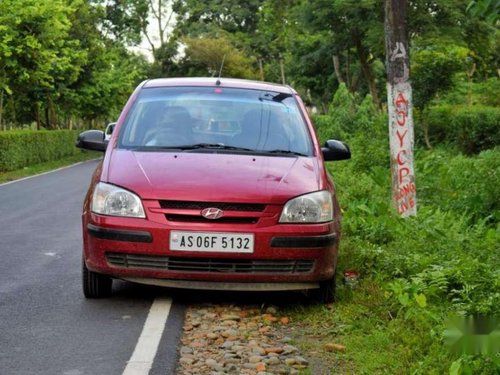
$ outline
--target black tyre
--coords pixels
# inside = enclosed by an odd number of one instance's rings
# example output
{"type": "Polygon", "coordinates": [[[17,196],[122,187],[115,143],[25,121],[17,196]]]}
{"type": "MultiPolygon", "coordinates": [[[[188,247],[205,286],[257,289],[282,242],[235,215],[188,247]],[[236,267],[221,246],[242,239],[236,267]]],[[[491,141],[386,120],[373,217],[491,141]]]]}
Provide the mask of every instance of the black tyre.
{"type": "Polygon", "coordinates": [[[313,303],[319,303],[326,304],[334,302],[335,298],[336,284],[336,280],[335,275],[331,278],[320,282],[320,286],[318,289],[314,289],[310,290],[309,294],[311,299],[313,303]]]}
{"type": "Polygon", "coordinates": [[[86,298],[100,298],[107,297],[111,295],[112,284],[112,280],[110,277],[90,271],[87,267],[84,260],[82,258],[82,282],[83,292],[86,298]]]}

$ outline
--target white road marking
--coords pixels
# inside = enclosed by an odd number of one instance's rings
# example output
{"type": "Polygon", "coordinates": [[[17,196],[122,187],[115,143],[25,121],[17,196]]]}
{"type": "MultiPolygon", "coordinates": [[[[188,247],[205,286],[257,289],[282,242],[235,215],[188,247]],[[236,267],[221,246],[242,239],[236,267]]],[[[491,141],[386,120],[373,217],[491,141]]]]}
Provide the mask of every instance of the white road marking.
{"type": "Polygon", "coordinates": [[[153,303],[146,320],[141,334],[139,338],[134,351],[122,375],[147,375],[151,369],[165,326],[171,308],[172,300],[167,298],[156,298],[153,303]]]}

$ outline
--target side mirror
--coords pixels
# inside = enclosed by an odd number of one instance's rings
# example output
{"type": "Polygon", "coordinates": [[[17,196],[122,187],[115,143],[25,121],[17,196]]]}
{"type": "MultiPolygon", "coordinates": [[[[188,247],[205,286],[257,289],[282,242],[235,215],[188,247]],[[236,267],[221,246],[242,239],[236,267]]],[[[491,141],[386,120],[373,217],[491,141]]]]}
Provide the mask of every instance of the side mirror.
{"type": "Polygon", "coordinates": [[[100,151],[105,152],[108,142],[104,138],[104,132],[99,130],[89,130],[81,133],[79,135],[76,142],[76,147],[89,150],[100,151]]]}
{"type": "Polygon", "coordinates": [[[322,151],[325,162],[326,161],[346,160],[351,158],[351,153],[349,147],[344,143],[340,141],[336,140],[329,140],[325,142],[325,147],[322,147],[322,151]]]}
{"type": "Polygon", "coordinates": [[[116,123],[117,122],[112,122],[114,123],[109,123],[106,127],[104,134],[105,134],[105,141],[109,141],[114,130],[116,123]]]}

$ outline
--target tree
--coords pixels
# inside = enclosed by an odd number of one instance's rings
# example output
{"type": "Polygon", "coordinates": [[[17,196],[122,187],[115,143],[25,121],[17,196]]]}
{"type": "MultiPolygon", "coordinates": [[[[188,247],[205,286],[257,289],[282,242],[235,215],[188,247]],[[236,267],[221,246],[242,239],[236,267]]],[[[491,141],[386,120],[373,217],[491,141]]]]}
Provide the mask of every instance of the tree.
{"type": "Polygon", "coordinates": [[[217,33],[220,29],[232,34],[242,33],[251,35],[256,28],[258,21],[258,11],[264,0],[175,0],[173,3],[173,9],[177,15],[176,34],[181,35],[196,36],[217,33]]]}
{"type": "Polygon", "coordinates": [[[329,64],[329,72],[333,72],[336,64],[338,69],[336,75],[340,82],[345,82],[352,91],[363,91],[359,86],[360,78],[370,93],[375,104],[380,108],[380,91],[383,87],[383,72],[376,68],[377,62],[383,61],[383,8],[381,0],[365,0],[361,1],[349,0],[319,0],[303,2],[297,5],[299,11],[295,12],[298,21],[301,25],[300,29],[309,34],[319,34],[324,36],[324,44],[329,46],[330,55],[326,60],[329,64]]]}
{"type": "Polygon", "coordinates": [[[0,2],[0,123],[21,124],[29,124],[34,121],[38,127],[53,128],[58,127],[65,123],[71,124],[71,118],[103,118],[117,115],[117,111],[143,74],[144,62],[129,53],[125,48],[126,41],[115,37],[107,37],[103,28],[105,14],[102,5],[82,0],[56,0],[49,2],[41,2],[34,0],[6,0],[0,2]]]}
{"type": "Polygon", "coordinates": [[[79,41],[80,48],[86,52],[88,58],[82,66],[77,80],[60,87],[60,95],[57,103],[62,110],[68,124],[70,124],[73,117],[86,121],[89,125],[97,120],[108,122],[116,119],[127,98],[138,82],[146,77],[147,64],[144,58],[134,55],[127,51],[124,40],[108,38],[101,32],[99,27],[106,16],[101,7],[81,2],[71,19],[70,37],[79,41]]]}
{"type": "Polygon", "coordinates": [[[202,75],[218,76],[220,71],[222,76],[238,78],[248,78],[253,79],[257,77],[256,73],[252,68],[254,61],[232,45],[231,41],[223,36],[216,38],[207,37],[189,38],[185,38],[182,40],[186,47],[185,53],[186,59],[203,71],[202,75]]]}
{"type": "Polygon", "coordinates": [[[9,29],[8,43],[10,47],[6,47],[4,51],[9,51],[0,65],[9,82],[2,85],[5,91],[6,86],[14,96],[23,91],[28,97],[39,129],[41,125],[41,119],[42,101],[47,101],[46,121],[48,126],[55,125],[49,113],[53,112],[52,101],[55,89],[59,82],[70,82],[77,79],[81,62],[85,57],[84,53],[78,49],[78,41],[67,38],[70,27],[69,16],[75,9],[62,0],[54,0],[51,4],[34,0],[6,0],[1,2],[0,15],[0,23],[9,29]]]}

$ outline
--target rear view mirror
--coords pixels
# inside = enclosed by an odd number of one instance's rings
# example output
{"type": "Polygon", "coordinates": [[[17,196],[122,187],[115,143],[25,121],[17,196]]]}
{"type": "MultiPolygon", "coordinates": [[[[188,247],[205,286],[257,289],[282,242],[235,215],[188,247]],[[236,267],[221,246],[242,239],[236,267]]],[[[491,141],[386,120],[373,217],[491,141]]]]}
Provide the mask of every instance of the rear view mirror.
{"type": "Polygon", "coordinates": [[[325,147],[322,147],[322,151],[325,162],[326,161],[346,160],[351,158],[351,153],[348,145],[340,141],[336,140],[329,140],[325,142],[325,147]]]}

